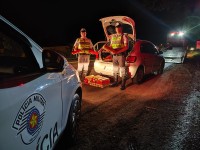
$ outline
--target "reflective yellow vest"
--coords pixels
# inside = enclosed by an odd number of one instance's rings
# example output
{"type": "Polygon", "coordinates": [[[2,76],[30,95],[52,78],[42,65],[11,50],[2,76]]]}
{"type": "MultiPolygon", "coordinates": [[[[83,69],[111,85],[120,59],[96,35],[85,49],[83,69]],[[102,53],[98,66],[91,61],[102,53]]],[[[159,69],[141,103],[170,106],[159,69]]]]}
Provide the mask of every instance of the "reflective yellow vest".
{"type": "Polygon", "coordinates": [[[112,35],[111,40],[111,47],[114,49],[116,49],[124,47],[124,45],[122,41],[123,39],[123,35],[118,35],[114,34],[116,35],[112,35]]]}
{"type": "Polygon", "coordinates": [[[89,50],[91,49],[90,46],[90,41],[89,40],[85,41],[85,39],[83,39],[79,38],[79,42],[78,49],[82,50],[82,51],[78,53],[84,53],[89,54],[89,50]]]}

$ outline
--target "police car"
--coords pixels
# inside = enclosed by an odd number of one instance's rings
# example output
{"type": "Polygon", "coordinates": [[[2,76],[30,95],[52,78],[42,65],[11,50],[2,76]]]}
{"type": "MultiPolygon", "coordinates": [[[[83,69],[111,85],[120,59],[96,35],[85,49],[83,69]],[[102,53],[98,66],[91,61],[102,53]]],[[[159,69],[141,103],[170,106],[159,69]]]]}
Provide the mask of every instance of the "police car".
{"type": "Polygon", "coordinates": [[[122,25],[123,29],[123,33],[127,35],[129,42],[129,47],[127,51],[126,52],[126,68],[127,78],[131,78],[134,83],[139,84],[143,82],[144,76],[151,73],[162,74],[164,69],[165,61],[164,57],[162,55],[163,52],[158,50],[154,44],[151,41],[143,40],[136,39],[136,34],[135,23],[133,19],[127,16],[108,16],[110,17],[105,17],[100,19],[107,41],[101,41],[97,42],[94,46],[94,48],[99,54],[99,59],[95,59],[94,65],[94,69],[96,73],[108,76],[113,76],[113,70],[112,55],[110,52],[106,51],[102,48],[104,44],[109,44],[109,43],[111,39],[111,35],[116,33],[115,29],[115,25],[116,23],[120,23],[122,25]]]}
{"type": "Polygon", "coordinates": [[[54,149],[56,144],[62,135],[65,135],[68,143],[73,143],[76,141],[78,134],[77,132],[81,113],[82,91],[82,85],[77,72],[68,62],[66,58],[54,51],[44,50],[23,32],[2,16],[0,16],[0,125],[1,123],[0,132],[0,150],[14,150],[18,149],[23,150],[30,150],[35,149],[39,150],[44,149],[54,149]]]}

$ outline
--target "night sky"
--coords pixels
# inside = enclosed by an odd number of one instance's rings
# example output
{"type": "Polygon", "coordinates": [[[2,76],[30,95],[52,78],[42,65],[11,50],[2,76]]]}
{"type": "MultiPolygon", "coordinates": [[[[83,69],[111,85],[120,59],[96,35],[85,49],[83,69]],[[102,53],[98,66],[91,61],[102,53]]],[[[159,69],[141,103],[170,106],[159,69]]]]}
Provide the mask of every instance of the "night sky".
{"type": "Polygon", "coordinates": [[[136,37],[139,39],[143,39],[150,40],[156,44],[163,42],[165,42],[166,38],[168,32],[174,28],[180,25],[185,17],[193,12],[198,8],[194,7],[191,7],[187,9],[177,8],[177,11],[173,12],[169,10],[159,11],[154,11],[145,7],[139,0],[80,0],[69,2],[69,0],[43,1],[38,2],[37,0],[31,1],[22,1],[18,0],[12,1],[8,0],[4,2],[0,1],[0,7],[1,15],[8,19],[28,35],[41,46],[49,46],[66,45],[70,45],[74,43],[76,38],[80,36],[79,32],[82,27],[86,28],[87,32],[87,36],[93,41],[93,44],[100,40],[104,40],[105,39],[102,27],[99,19],[104,17],[118,15],[129,16],[135,21],[136,25],[136,37]]]}

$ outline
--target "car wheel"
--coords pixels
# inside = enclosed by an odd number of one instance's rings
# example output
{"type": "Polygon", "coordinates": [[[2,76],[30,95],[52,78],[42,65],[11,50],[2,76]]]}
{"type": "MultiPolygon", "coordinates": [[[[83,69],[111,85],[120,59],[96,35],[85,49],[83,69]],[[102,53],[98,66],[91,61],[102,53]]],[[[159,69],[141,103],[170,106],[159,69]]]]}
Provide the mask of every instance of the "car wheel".
{"type": "Polygon", "coordinates": [[[164,70],[164,67],[165,63],[163,61],[160,67],[157,71],[157,75],[162,74],[164,70]]]}
{"type": "Polygon", "coordinates": [[[185,57],[184,55],[182,58],[181,56],[181,63],[184,63],[185,57]]]}
{"type": "Polygon", "coordinates": [[[66,131],[67,139],[70,143],[70,144],[74,144],[77,140],[78,132],[79,128],[79,124],[81,113],[81,101],[82,103],[80,96],[77,94],[75,94],[73,98],[72,103],[71,105],[69,114],[68,119],[66,131]]]}
{"type": "Polygon", "coordinates": [[[132,77],[132,82],[138,84],[142,83],[144,78],[144,71],[142,67],[139,67],[134,77],[133,79],[132,77]]]}
{"type": "Polygon", "coordinates": [[[165,64],[163,61],[162,64],[161,64],[159,69],[158,69],[156,73],[158,74],[156,75],[162,74],[164,70],[165,64]]]}

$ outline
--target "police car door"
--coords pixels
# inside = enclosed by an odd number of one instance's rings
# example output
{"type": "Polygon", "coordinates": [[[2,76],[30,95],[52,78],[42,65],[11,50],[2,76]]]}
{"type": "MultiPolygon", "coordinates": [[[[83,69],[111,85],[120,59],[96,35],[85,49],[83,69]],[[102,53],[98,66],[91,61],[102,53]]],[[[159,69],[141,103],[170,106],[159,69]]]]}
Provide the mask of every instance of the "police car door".
{"type": "Polygon", "coordinates": [[[0,133],[0,149],[32,149],[41,148],[45,149],[52,148],[53,144],[58,137],[60,130],[62,112],[61,93],[61,81],[59,72],[47,73],[41,69],[36,57],[41,57],[42,53],[39,49],[24,36],[18,32],[12,27],[0,20],[0,97],[1,101],[0,110],[0,120],[1,124],[0,133]]]}

